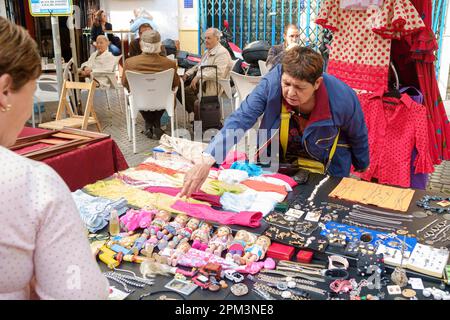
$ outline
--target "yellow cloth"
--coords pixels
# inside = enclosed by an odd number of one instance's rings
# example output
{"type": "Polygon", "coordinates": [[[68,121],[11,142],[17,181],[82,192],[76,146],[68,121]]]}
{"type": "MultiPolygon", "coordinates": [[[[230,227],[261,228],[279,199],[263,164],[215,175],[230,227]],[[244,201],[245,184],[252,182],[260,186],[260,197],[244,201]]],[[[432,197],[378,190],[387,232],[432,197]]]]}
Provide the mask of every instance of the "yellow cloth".
{"type": "MultiPolygon", "coordinates": [[[[165,194],[157,193],[152,193],[128,186],[118,179],[111,179],[113,180],[99,181],[84,188],[85,191],[92,195],[112,200],[117,200],[121,198],[125,198],[129,205],[135,206],[140,208],[149,207],[178,214],[182,212],[172,209],[171,207],[177,200],[176,198],[165,194]]],[[[210,204],[208,203],[192,199],[180,199],[178,200],[194,204],[201,204],[210,206],[210,204]]]]}
{"type": "Polygon", "coordinates": [[[200,190],[204,192],[211,195],[220,196],[227,192],[237,194],[239,194],[243,192],[247,189],[245,186],[237,184],[233,185],[217,180],[209,179],[207,179],[200,190]]]}

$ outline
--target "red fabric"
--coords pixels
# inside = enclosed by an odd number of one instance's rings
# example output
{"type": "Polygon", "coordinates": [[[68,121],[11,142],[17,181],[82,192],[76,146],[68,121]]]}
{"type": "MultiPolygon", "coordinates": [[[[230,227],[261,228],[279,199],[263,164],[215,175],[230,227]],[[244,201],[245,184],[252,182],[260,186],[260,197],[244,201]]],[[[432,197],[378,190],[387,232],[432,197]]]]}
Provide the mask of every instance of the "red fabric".
{"type": "Polygon", "coordinates": [[[381,66],[373,66],[365,64],[355,63],[350,63],[343,61],[330,59],[328,64],[327,71],[330,74],[334,75],[351,87],[355,89],[360,89],[370,91],[375,91],[380,88],[387,89],[389,69],[389,65],[381,66]]]}
{"type": "Polygon", "coordinates": [[[369,8],[365,10],[345,10],[340,7],[340,0],[322,0],[316,23],[333,31],[333,42],[331,46],[330,57],[327,72],[337,77],[355,89],[370,91],[375,91],[380,88],[386,89],[387,85],[392,39],[397,39],[423,30],[425,26],[418,13],[408,0],[385,0],[380,8],[369,8]]]}
{"type": "Polygon", "coordinates": [[[377,178],[379,183],[406,187],[410,187],[410,169],[411,157],[414,147],[419,152],[415,161],[416,173],[431,173],[435,170],[430,156],[426,110],[422,105],[416,103],[406,94],[402,95],[401,99],[389,98],[383,98],[383,90],[373,94],[363,94],[359,96],[368,129],[370,158],[370,166],[367,172],[360,174],[361,178],[369,181],[373,178],[377,178]]]}
{"type": "Polygon", "coordinates": [[[402,41],[393,41],[393,59],[397,67],[401,82],[405,85],[418,87],[424,96],[424,105],[427,109],[427,113],[429,129],[429,139],[430,153],[434,164],[440,164],[442,160],[450,160],[450,125],[440,94],[437,82],[434,63],[435,59],[434,53],[438,46],[432,28],[432,4],[431,0],[411,0],[426,25],[425,29],[418,33],[407,37],[402,41]]]}
{"type": "Polygon", "coordinates": [[[277,174],[263,175],[264,176],[275,178],[283,181],[287,183],[293,188],[297,186],[298,184],[294,179],[286,175],[281,174],[279,173],[275,173],[277,174]]]}
{"type": "MultiPolygon", "coordinates": [[[[96,143],[78,148],[60,155],[45,159],[43,162],[47,164],[55,170],[67,184],[71,191],[75,191],[95,182],[112,176],[114,173],[128,169],[129,167],[121,151],[113,139],[107,139],[96,143]]],[[[45,133],[50,131],[41,129],[25,127],[18,137],[26,137],[45,133]]]]}
{"type": "Polygon", "coordinates": [[[250,227],[255,228],[259,227],[261,222],[262,216],[262,212],[240,212],[240,213],[215,210],[207,205],[196,204],[192,204],[181,201],[177,201],[171,208],[183,212],[192,217],[200,219],[219,223],[223,225],[238,225],[250,227]]]}
{"type": "Polygon", "coordinates": [[[128,169],[128,165],[122,153],[116,144],[112,139],[107,139],[51,158],[46,159],[42,161],[51,167],[59,174],[69,187],[72,192],[94,182],[110,177],[116,172],[128,169]]]}
{"type": "Polygon", "coordinates": [[[43,143],[39,143],[34,145],[26,147],[25,147],[21,149],[14,150],[14,152],[20,155],[21,155],[35,151],[41,150],[51,146],[51,145],[43,143]]]}
{"type": "Polygon", "coordinates": [[[45,133],[50,132],[49,130],[41,129],[40,128],[24,127],[22,131],[19,135],[18,138],[22,138],[32,136],[41,134],[45,133]]]}
{"type": "MultiPolygon", "coordinates": [[[[196,200],[207,202],[214,206],[218,207],[222,207],[221,203],[220,202],[220,196],[218,196],[210,195],[201,191],[199,192],[193,193],[191,197],[196,200]]],[[[172,196],[176,196],[180,193],[182,189],[181,188],[165,187],[150,187],[145,189],[145,191],[153,193],[161,193],[166,194],[172,196]]]]}

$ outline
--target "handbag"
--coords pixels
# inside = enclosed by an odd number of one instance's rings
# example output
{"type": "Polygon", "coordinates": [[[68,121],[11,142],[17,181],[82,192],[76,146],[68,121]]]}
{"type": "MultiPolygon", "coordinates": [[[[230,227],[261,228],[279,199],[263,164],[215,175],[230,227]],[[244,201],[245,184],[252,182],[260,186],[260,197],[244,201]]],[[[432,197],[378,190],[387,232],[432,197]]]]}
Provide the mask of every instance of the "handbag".
{"type": "Polygon", "coordinates": [[[214,68],[216,76],[216,88],[217,92],[215,96],[204,96],[202,91],[201,93],[201,97],[199,105],[199,115],[202,122],[202,127],[203,131],[210,129],[222,129],[221,116],[221,107],[219,99],[219,90],[218,75],[217,66],[213,65],[208,65],[206,66],[201,66],[200,69],[201,78],[200,80],[203,85],[203,69],[208,68],[214,68]]]}
{"type": "MultiPolygon", "coordinates": [[[[295,160],[293,164],[300,169],[303,169],[313,173],[325,174],[328,169],[336,150],[340,133],[340,128],[338,132],[335,139],[328,158],[328,162],[325,164],[319,161],[302,157],[298,157],[296,161],[295,160]]],[[[282,108],[280,131],[280,143],[283,149],[284,156],[286,156],[288,144],[289,131],[289,127],[291,115],[287,110],[286,106],[283,103],[282,108]]]]}

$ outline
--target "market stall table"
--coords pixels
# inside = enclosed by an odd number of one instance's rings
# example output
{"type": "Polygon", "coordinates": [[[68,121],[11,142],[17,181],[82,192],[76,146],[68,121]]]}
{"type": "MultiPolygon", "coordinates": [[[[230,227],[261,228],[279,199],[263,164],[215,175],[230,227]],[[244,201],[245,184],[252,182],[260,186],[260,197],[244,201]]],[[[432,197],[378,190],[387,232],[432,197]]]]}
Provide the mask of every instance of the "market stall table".
{"type": "MultiPolygon", "coordinates": [[[[122,153],[114,140],[110,138],[102,141],[73,150],[66,153],[45,159],[42,161],[55,170],[67,184],[71,191],[79,189],[90,183],[110,177],[115,173],[127,169],[128,165],[122,153]]],[[[21,138],[45,133],[50,131],[47,130],[25,127],[19,136],[21,138]]]]}
{"type": "MultiPolygon", "coordinates": [[[[190,295],[185,297],[186,300],[240,300],[244,299],[251,300],[261,300],[262,298],[252,292],[253,282],[246,277],[244,283],[249,287],[249,293],[240,298],[231,293],[230,288],[233,283],[227,280],[229,288],[220,290],[219,292],[212,292],[198,288],[190,295]]],[[[138,289],[129,295],[127,299],[135,300],[150,292],[155,294],[143,299],[156,299],[160,296],[165,296],[174,299],[180,299],[180,295],[167,293],[164,287],[173,277],[156,276],[154,285],[138,289]]],[[[323,179],[322,175],[311,174],[307,184],[298,186],[288,196],[287,201],[292,203],[292,201],[305,203],[317,184],[323,179]]],[[[317,205],[323,202],[327,202],[349,206],[354,203],[328,198],[329,193],[338,185],[341,179],[337,178],[332,178],[319,189],[314,201],[317,205]]],[[[442,283],[442,280],[421,274],[406,269],[408,277],[414,277],[423,279],[424,288],[431,287],[439,288],[442,283]]],[[[325,253],[316,253],[313,263],[318,263],[324,265],[328,265],[327,256],[337,254],[345,257],[343,249],[329,246],[325,253]]],[[[413,223],[408,224],[408,228],[415,231],[432,220],[437,218],[436,213],[433,216],[421,219],[415,219],[413,223]]],[[[356,268],[356,259],[349,256],[345,256],[351,264],[349,270],[350,278],[355,278],[358,282],[364,278],[357,275],[356,268]]],[[[408,210],[408,214],[421,209],[416,206],[416,201],[422,198],[427,193],[423,191],[416,191],[413,199],[408,210]]],[[[140,265],[124,262],[118,269],[134,271],[140,277],[140,265]]],[[[385,294],[383,299],[394,300],[406,300],[402,295],[389,295],[385,285],[381,291],[385,294]]],[[[309,297],[314,300],[323,300],[328,298],[328,294],[324,295],[312,292],[309,297]]],[[[369,294],[375,295],[379,293],[378,290],[373,289],[363,288],[361,292],[361,296],[369,294]]],[[[318,283],[317,288],[321,288],[330,292],[329,286],[331,281],[323,283],[318,283]]],[[[390,280],[390,275],[393,269],[392,267],[386,266],[387,274],[386,278],[390,280]]],[[[110,271],[104,263],[98,262],[103,272],[110,271]]],[[[425,299],[420,290],[416,290],[418,300],[425,299]]],[[[120,284],[111,281],[110,284],[118,289],[123,290],[120,284]]],[[[339,298],[340,295],[332,294],[331,296],[339,298]]],[[[281,297],[273,295],[276,298],[282,300],[281,297]]],[[[319,235],[318,231],[312,234],[319,235]]],[[[257,233],[262,233],[260,228],[257,233]]],[[[296,247],[296,252],[300,249],[296,247]]],[[[339,217],[338,221],[343,218],[339,217]]]]}

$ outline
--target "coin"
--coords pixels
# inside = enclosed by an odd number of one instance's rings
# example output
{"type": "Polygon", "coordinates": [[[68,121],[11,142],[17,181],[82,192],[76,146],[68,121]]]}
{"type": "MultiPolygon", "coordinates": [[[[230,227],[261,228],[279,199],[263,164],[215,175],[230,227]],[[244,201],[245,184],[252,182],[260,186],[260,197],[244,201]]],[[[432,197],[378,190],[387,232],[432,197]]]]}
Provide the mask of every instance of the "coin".
{"type": "Polygon", "coordinates": [[[292,293],[289,291],[283,291],[281,295],[283,297],[281,298],[288,299],[292,297],[292,293]]]}
{"type": "Polygon", "coordinates": [[[416,218],[420,218],[418,219],[424,218],[428,216],[426,212],[420,211],[416,211],[411,214],[416,218]]]}
{"type": "Polygon", "coordinates": [[[408,233],[408,231],[406,230],[397,230],[397,232],[396,233],[400,235],[407,235],[408,233]]]}
{"type": "Polygon", "coordinates": [[[234,295],[239,297],[242,296],[246,295],[248,292],[248,288],[245,284],[241,283],[237,283],[239,284],[236,284],[231,287],[231,291],[234,295]]]}
{"type": "Polygon", "coordinates": [[[405,289],[402,291],[402,295],[406,298],[412,298],[416,296],[416,291],[415,291],[411,289],[405,289]]]}

